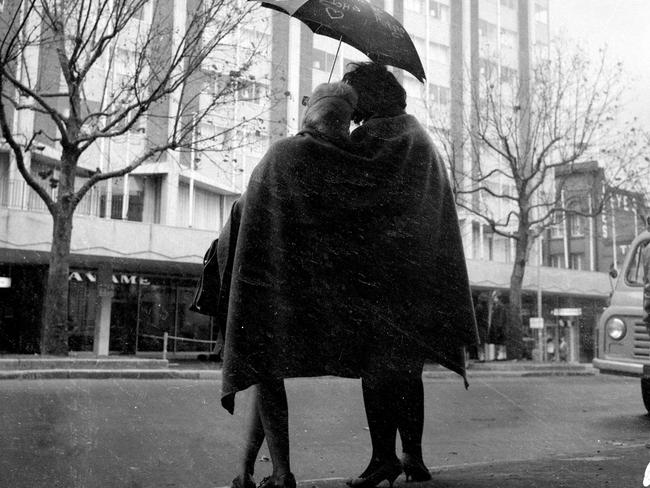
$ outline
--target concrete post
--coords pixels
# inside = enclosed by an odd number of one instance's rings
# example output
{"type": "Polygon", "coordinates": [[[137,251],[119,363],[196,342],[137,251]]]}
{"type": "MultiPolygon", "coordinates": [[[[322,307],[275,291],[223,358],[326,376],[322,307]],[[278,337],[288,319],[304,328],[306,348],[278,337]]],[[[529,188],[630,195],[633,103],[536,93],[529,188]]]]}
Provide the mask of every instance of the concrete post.
{"type": "Polygon", "coordinates": [[[111,310],[114,291],[114,287],[112,279],[112,266],[109,264],[101,264],[97,272],[97,285],[98,289],[97,306],[97,310],[95,324],[93,350],[94,354],[100,356],[108,356],[109,352],[111,310]]]}

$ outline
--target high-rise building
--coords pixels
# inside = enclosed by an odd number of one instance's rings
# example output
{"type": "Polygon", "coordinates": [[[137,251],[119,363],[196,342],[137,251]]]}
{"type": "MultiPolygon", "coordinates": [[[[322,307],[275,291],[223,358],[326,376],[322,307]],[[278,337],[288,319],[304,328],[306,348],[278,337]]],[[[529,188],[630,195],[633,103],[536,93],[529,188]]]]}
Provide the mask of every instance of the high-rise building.
{"type": "MultiPolygon", "coordinates": [[[[230,48],[217,51],[204,65],[201,75],[205,79],[196,103],[207,101],[225,79],[246,86],[232,104],[206,118],[196,133],[195,151],[168,151],[160,160],[148,162],[126,177],[112,180],[92,190],[80,205],[74,221],[69,308],[71,350],[152,355],[160,352],[162,333],[200,340],[214,340],[216,331],[208,319],[188,310],[203,254],[227,218],[233,201],[244,191],[250,173],[272,140],[298,132],[303,108],[301,101],[320,83],[339,80],[350,62],[368,60],[362,53],[335,40],[313,34],[305,25],[279,12],[259,8],[252,23],[238,28],[230,48]],[[242,77],[234,70],[251,43],[264,47],[257,63],[242,77]],[[115,284],[113,296],[103,296],[97,282],[102,276],[115,284]],[[224,138],[223,130],[247,122],[224,138]]],[[[431,130],[443,129],[460,137],[463,114],[471,110],[471,85],[486,69],[496,69],[501,80],[519,77],[524,83],[535,57],[545,53],[549,43],[548,0],[371,0],[402,22],[421,58],[427,78],[423,84],[403,70],[393,70],[407,92],[407,110],[431,130]]],[[[10,286],[0,289],[0,352],[37,352],[39,315],[51,237],[51,218],[42,203],[19,176],[7,145],[0,145],[0,274],[10,286]]],[[[512,243],[487,231],[472,214],[461,212],[459,216],[472,285],[476,292],[508,289],[513,253],[512,243]]],[[[567,287],[556,281],[558,271],[541,270],[537,278],[524,281],[526,317],[536,315],[534,297],[540,286],[558,308],[578,296],[597,308],[608,292],[606,279],[586,274],[567,287]]],[[[126,135],[97,148],[88,156],[78,177],[81,183],[95,170],[119,167],[151,137],[154,117],[144,117],[142,124],[126,135]]],[[[58,155],[47,145],[40,151],[31,151],[30,169],[33,175],[55,173],[58,155]]],[[[38,77],[52,76],[46,53],[35,51],[27,57],[38,77]]],[[[209,349],[209,345],[171,340],[170,350],[177,353],[209,349]]],[[[449,170],[471,171],[472,158],[460,151],[449,170]]],[[[14,121],[17,127],[36,128],[47,121],[38,117],[14,121]]],[[[166,2],[152,2],[143,13],[143,22],[166,2]]],[[[128,53],[118,53],[117,69],[128,62],[128,53]]],[[[189,0],[174,2],[174,9],[188,8],[189,0]]],[[[505,179],[493,182],[502,187],[513,184],[505,179]]],[[[174,22],[181,22],[185,15],[174,15],[174,22]]],[[[528,267],[534,277],[537,268],[528,267]]]]}

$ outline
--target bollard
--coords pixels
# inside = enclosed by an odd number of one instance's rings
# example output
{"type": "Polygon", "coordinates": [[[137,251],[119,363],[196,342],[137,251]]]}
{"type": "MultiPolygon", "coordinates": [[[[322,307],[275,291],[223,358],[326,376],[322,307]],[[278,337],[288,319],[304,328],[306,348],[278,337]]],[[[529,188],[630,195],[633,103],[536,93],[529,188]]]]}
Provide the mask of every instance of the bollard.
{"type": "Polygon", "coordinates": [[[162,359],[165,360],[167,359],[168,336],[168,332],[164,332],[163,339],[163,348],[162,359]]]}

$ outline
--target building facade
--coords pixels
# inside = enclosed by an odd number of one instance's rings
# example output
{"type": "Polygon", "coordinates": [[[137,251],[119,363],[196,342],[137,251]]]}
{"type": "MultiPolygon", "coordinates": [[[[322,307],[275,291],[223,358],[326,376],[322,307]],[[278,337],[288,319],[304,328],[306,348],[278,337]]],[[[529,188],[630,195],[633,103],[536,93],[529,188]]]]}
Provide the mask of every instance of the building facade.
{"type": "MultiPolygon", "coordinates": [[[[205,121],[199,129],[195,152],[168,152],[161,161],[145,163],[134,172],[94,188],[80,205],[74,221],[69,308],[70,350],[119,354],[160,354],[162,333],[210,342],[217,334],[210,320],[187,310],[200,269],[203,254],[226,220],[233,201],[243,192],[251,172],[272,140],[298,132],[303,108],[300,101],[320,83],[340,79],[350,62],[368,60],[360,51],[313,33],[300,22],[275,11],[259,9],[253,23],[237,29],[231,50],[218,52],[206,62],[202,73],[208,81],[230,71],[233,61],[245,56],[244,47],[253,40],[266,47],[261,60],[252,69],[245,85],[250,92],[205,121]],[[237,144],[219,138],[224,127],[232,127],[244,119],[256,121],[237,136],[248,144],[237,144]],[[277,95],[267,107],[261,101],[266,93],[277,95]],[[111,294],[104,293],[106,283],[113,285],[111,294]],[[215,150],[206,141],[219,140],[215,150]],[[108,329],[97,326],[108,322],[108,329]]],[[[407,91],[407,109],[431,130],[442,126],[452,133],[460,134],[463,114],[470,109],[469,93],[472,83],[491,62],[505,79],[529,70],[534,57],[543,52],[549,44],[548,0],[371,0],[403,22],[420,56],[428,79],[424,84],[399,69],[394,72],[407,91]]],[[[51,218],[39,199],[20,177],[6,145],[0,145],[0,275],[11,279],[11,287],[0,288],[0,353],[37,353],[39,315],[51,240],[51,218]]],[[[598,268],[581,272],[579,281],[572,278],[574,270],[550,269],[548,258],[542,267],[529,266],[524,291],[524,318],[537,316],[536,296],[541,288],[545,310],[580,307],[585,310],[584,336],[588,336],[608,292],[606,275],[598,268]]],[[[474,296],[496,290],[507,293],[514,249],[509,241],[490,234],[473,216],[461,212],[459,216],[474,296]]],[[[121,167],[153,134],[152,118],[144,117],[142,125],[90,153],[78,176],[80,183],[100,164],[102,169],[121,167]]],[[[34,175],[56,172],[58,153],[46,145],[42,151],[31,152],[30,169],[34,175]]],[[[169,348],[179,354],[209,350],[209,345],[173,339],[169,348]]],[[[30,53],[36,76],[50,76],[47,52],[30,53]]],[[[459,154],[451,167],[468,171],[473,163],[469,154],[459,154]]],[[[200,104],[218,88],[214,83],[205,82],[196,102],[200,104]]],[[[16,120],[16,127],[36,128],[47,121],[37,118],[16,120]]],[[[575,339],[573,360],[590,359],[575,339]]],[[[190,0],[174,2],[175,9],[190,9],[190,0]]],[[[163,4],[153,1],[143,20],[163,4]]],[[[181,22],[186,16],[174,15],[174,22],[181,22]]],[[[495,184],[504,186],[511,183],[499,180],[495,184]]]]}

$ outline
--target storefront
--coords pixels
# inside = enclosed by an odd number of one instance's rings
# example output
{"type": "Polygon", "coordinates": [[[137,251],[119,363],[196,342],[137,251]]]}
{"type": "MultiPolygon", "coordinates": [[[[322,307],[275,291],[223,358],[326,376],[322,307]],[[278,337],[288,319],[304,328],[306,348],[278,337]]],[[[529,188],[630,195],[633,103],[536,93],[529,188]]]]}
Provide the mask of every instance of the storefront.
{"type": "MultiPolygon", "coordinates": [[[[560,360],[559,352],[561,340],[566,342],[567,353],[566,360],[573,362],[591,362],[595,352],[594,332],[600,315],[607,305],[608,296],[611,289],[606,273],[600,273],[543,267],[539,269],[529,265],[526,269],[522,293],[522,327],[521,334],[524,344],[524,358],[541,361],[560,360]],[[538,318],[538,295],[541,291],[542,302],[542,321],[534,320],[538,318]],[[547,353],[547,347],[553,350],[553,356],[547,353]]],[[[511,268],[510,264],[468,260],[468,267],[475,304],[497,292],[502,302],[507,306],[511,268]]],[[[473,351],[473,357],[478,358],[478,351],[473,351]]]]}
{"type": "MultiPolygon", "coordinates": [[[[170,336],[205,341],[216,340],[217,332],[213,322],[209,317],[189,311],[197,277],[191,276],[114,271],[112,275],[113,287],[110,318],[109,355],[126,355],[161,356],[163,346],[163,336],[166,331],[170,336]]],[[[0,353],[11,354],[37,353],[40,333],[40,315],[47,266],[14,266],[5,273],[10,280],[11,285],[0,290],[0,353]]],[[[72,269],[69,276],[68,329],[69,350],[74,353],[93,352],[99,300],[96,269],[72,269]]],[[[169,339],[168,357],[195,357],[199,354],[211,352],[212,346],[206,343],[169,339]]]]}

